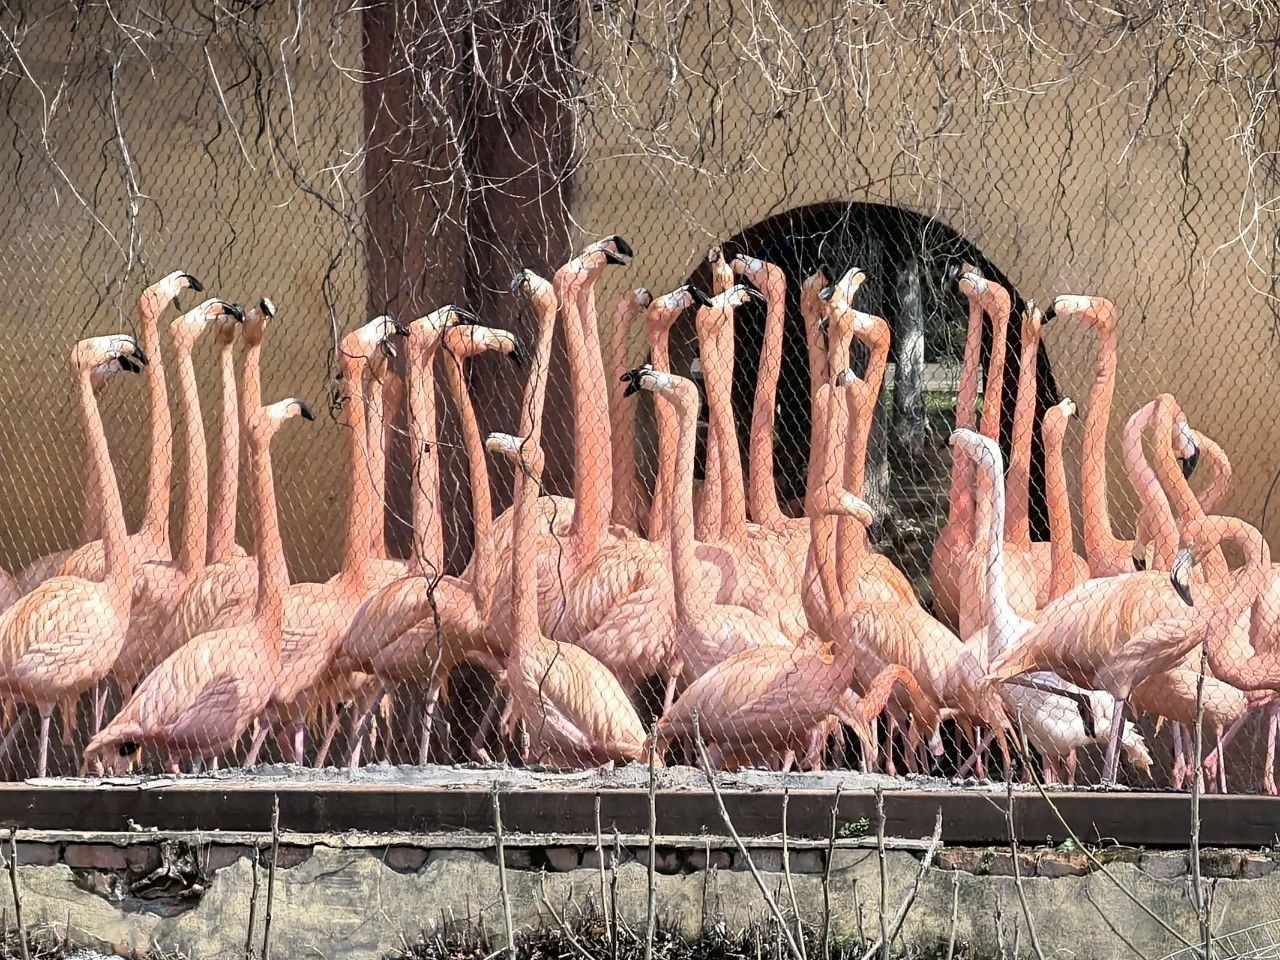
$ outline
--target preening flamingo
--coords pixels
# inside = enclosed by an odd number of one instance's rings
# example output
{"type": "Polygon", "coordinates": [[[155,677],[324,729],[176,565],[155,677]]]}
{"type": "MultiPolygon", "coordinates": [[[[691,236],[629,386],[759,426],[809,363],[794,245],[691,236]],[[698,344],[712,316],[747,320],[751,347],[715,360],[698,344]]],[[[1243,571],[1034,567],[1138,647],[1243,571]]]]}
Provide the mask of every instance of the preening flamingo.
{"type": "MultiPolygon", "coordinates": [[[[171,559],[169,536],[170,488],[173,463],[172,425],[160,343],[159,316],[185,288],[203,292],[203,285],[189,273],[174,271],[145,289],[137,304],[136,319],[140,334],[139,345],[152,361],[147,374],[150,445],[148,455],[148,480],[143,519],[139,532],[130,536],[130,545],[136,560],[171,559]]],[[[103,540],[96,540],[40,558],[18,575],[19,588],[25,594],[42,581],[61,572],[91,579],[102,579],[105,560],[103,540]]]]}
{"type": "Polygon", "coordinates": [[[515,515],[511,576],[514,586],[511,652],[507,662],[507,683],[513,701],[512,722],[524,722],[533,755],[540,761],[554,766],[610,765],[621,760],[644,760],[647,755],[646,733],[634,709],[614,674],[582,648],[546,638],[538,626],[536,506],[543,466],[542,451],[528,439],[504,434],[490,434],[485,443],[489,451],[506,457],[515,465],[515,515]]]}
{"type": "Polygon", "coordinates": [[[86,761],[133,757],[141,748],[153,748],[174,759],[185,756],[215,757],[230,750],[265,707],[281,672],[280,651],[284,596],[288,578],[277,517],[267,506],[275,503],[274,481],[269,450],[271,440],[285,420],[300,416],[312,421],[315,417],[303,401],[292,398],[256,410],[246,418],[259,588],[252,619],[248,623],[197,636],[172,654],[146,677],[117,716],[89,742],[85,752],[86,761]]]}
{"type": "MultiPolygon", "coordinates": [[[[43,777],[47,769],[50,722],[54,708],[62,703],[64,716],[72,710],[79,695],[106,677],[124,643],[132,607],[133,560],[128,540],[120,494],[92,384],[93,371],[102,364],[127,358],[120,366],[129,372],[148,362],[148,355],[132,336],[116,335],[82,340],[72,349],[70,367],[76,384],[81,418],[102,511],[104,574],[102,581],[62,574],[46,579],[0,614],[0,691],[15,702],[34,706],[41,715],[37,775],[43,777]]],[[[11,740],[17,729],[16,721],[5,740],[11,740]]]]}

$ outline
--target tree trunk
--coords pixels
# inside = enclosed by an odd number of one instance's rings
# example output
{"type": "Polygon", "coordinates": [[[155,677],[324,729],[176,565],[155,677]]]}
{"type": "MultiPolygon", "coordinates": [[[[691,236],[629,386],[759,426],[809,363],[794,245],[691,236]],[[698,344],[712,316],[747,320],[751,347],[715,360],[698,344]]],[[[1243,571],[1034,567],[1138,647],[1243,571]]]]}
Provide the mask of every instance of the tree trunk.
{"type": "Polygon", "coordinates": [[[895,320],[895,364],[893,414],[893,436],[895,464],[910,469],[920,458],[924,449],[926,414],[923,388],[925,310],[920,260],[914,258],[899,266],[897,281],[898,311],[895,320]]]}

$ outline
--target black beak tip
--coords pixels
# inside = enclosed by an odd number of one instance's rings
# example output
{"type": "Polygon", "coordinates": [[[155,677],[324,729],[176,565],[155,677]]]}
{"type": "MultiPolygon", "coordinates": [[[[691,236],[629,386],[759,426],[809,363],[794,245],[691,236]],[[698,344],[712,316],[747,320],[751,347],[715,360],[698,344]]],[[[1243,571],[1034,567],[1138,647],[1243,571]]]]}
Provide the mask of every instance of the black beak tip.
{"type": "Polygon", "coordinates": [[[1194,607],[1194,602],[1192,596],[1188,587],[1176,581],[1171,581],[1175,591],[1185,604],[1189,607],[1194,607]]]}
{"type": "Polygon", "coordinates": [[[410,332],[406,326],[401,321],[393,319],[393,328],[396,335],[402,337],[408,337],[410,332]]]}
{"type": "Polygon", "coordinates": [[[1056,318],[1056,304],[1051,302],[1047,310],[1042,314],[1042,324],[1046,324],[1056,318]]]}
{"type": "Polygon", "coordinates": [[[524,367],[524,353],[520,345],[517,343],[508,355],[509,359],[519,368],[524,367]]]}
{"type": "Polygon", "coordinates": [[[1146,570],[1146,565],[1145,558],[1135,555],[1134,554],[1131,558],[1134,570],[1138,572],[1142,572],[1146,570]]]}
{"type": "Polygon", "coordinates": [[[312,408],[304,401],[298,401],[301,416],[308,421],[314,421],[316,418],[312,408]]]}
{"type": "Polygon", "coordinates": [[[238,304],[222,301],[223,314],[234,317],[238,322],[243,322],[244,318],[244,309],[238,304]]]}
{"type": "Polygon", "coordinates": [[[204,292],[204,286],[197,278],[190,274],[182,274],[182,276],[186,281],[188,287],[196,292],[204,292]]]}
{"type": "Polygon", "coordinates": [[[631,246],[624,238],[619,235],[614,235],[609,238],[617,249],[618,253],[627,258],[634,258],[634,252],[631,246]]]}
{"type": "Polygon", "coordinates": [[[824,286],[819,293],[819,298],[825,302],[829,302],[833,297],[835,290],[834,284],[829,284],[824,286]]]}
{"type": "Polygon", "coordinates": [[[522,269],[513,275],[509,285],[510,293],[516,294],[529,287],[529,281],[525,270],[522,269]]]}
{"type": "Polygon", "coordinates": [[[262,314],[269,318],[274,317],[275,313],[275,307],[273,303],[270,299],[263,297],[259,304],[259,309],[262,314]]]}
{"type": "Polygon", "coordinates": [[[149,358],[143,349],[139,346],[135,346],[133,351],[132,358],[135,361],[140,364],[145,365],[149,363],[149,358]]]}
{"type": "Polygon", "coordinates": [[[1188,457],[1180,461],[1180,466],[1184,479],[1190,479],[1197,467],[1200,457],[1200,448],[1197,446],[1192,454],[1188,457]]]}
{"type": "Polygon", "coordinates": [[[142,372],[142,366],[129,357],[122,356],[118,358],[118,363],[123,371],[136,374],[142,372]]]}
{"type": "Polygon", "coordinates": [[[705,292],[691,284],[688,288],[690,295],[697,305],[705,307],[710,307],[713,303],[712,298],[705,292]]]}
{"type": "Polygon", "coordinates": [[[961,262],[957,259],[952,258],[948,261],[944,269],[944,283],[953,284],[957,282],[961,273],[961,262]]]}
{"type": "Polygon", "coordinates": [[[606,262],[612,265],[618,265],[625,266],[629,264],[629,260],[625,257],[611,250],[604,250],[606,262]]]}

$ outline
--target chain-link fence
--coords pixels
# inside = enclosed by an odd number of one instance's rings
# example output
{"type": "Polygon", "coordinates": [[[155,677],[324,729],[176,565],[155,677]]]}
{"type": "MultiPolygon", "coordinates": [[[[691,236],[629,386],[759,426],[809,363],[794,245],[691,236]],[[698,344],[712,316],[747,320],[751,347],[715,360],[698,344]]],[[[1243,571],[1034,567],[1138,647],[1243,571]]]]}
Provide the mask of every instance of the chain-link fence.
{"type": "Polygon", "coordinates": [[[1033,778],[1274,792],[1280,616],[1268,551],[1276,442],[1275,13],[1264,4],[722,3],[437,0],[362,4],[15,4],[0,14],[6,253],[0,264],[11,368],[0,380],[0,558],[12,575],[0,630],[5,776],[229,765],[504,762],[569,767],[631,762],[1033,778]]]}

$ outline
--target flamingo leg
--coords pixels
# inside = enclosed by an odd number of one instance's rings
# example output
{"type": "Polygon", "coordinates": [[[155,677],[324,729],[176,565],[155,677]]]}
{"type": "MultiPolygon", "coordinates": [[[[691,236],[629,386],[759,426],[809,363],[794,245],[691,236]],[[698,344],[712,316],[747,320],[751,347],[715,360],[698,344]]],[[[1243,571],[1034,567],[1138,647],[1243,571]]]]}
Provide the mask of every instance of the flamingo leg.
{"type": "Polygon", "coordinates": [[[21,722],[22,714],[16,714],[0,745],[0,761],[3,761],[12,747],[20,728],[21,722]]]}
{"type": "MultiPolygon", "coordinates": [[[[490,762],[491,758],[485,745],[498,711],[498,706],[502,699],[500,691],[495,688],[494,695],[490,701],[471,741],[471,753],[482,762],[490,762]]],[[[503,717],[505,721],[506,714],[504,710],[503,717]]]]}
{"type": "Polygon", "coordinates": [[[1072,749],[1068,754],[1065,763],[1066,784],[1074,787],[1076,778],[1078,758],[1076,750],[1072,749]]]}
{"type": "Polygon", "coordinates": [[[665,686],[663,704],[663,714],[669,712],[674,702],[677,685],[680,674],[680,669],[674,669],[668,677],[665,686]]]}
{"type": "Polygon", "coordinates": [[[255,732],[242,767],[249,768],[257,765],[260,752],[269,732],[269,724],[264,721],[260,721],[255,732]]]}
{"type": "Polygon", "coordinates": [[[1275,776],[1275,759],[1277,735],[1280,731],[1280,705],[1274,705],[1268,709],[1268,733],[1266,758],[1264,764],[1263,787],[1266,792],[1271,795],[1277,795],[1277,786],[1275,776]]]}
{"type": "Polygon", "coordinates": [[[995,734],[990,730],[982,732],[975,750],[956,772],[956,778],[962,778],[967,776],[970,770],[977,767],[981,756],[989,746],[995,734]]]}
{"type": "Polygon", "coordinates": [[[331,748],[341,721],[342,712],[340,707],[335,704],[332,716],[326,728],[322,743],[313,766],[318,769],[323,767],[331,748]]]}
{"type": "Polygon", "coordinates": [[[295,721],[289,725],[285,732],[285,739],[292,742],[292,750],[290,762],[299,765],[303,765],[305,761],[305,737],[306,729],[304,724],[300,721],[295,721]]]}
{"type": "Polygon", "coordinates": [[[42,778],[46,776],[50,728],[53,707],[46,705],[39,706],[40,722],[39,746],[37,772],[37,777],[42,778]]]}
{"type": "Polygon", "coordinates": [[[348,760],[348,768],[352,770],[359,768],[362,748],[366,729],[380,699],[381,691],[368,698],[352,729],[351,748],[348,760]]]}
{"type": "Polygon", "coordinates": [[[420,738],[418,756],[418,762],[420,766],[427,764],[429,755],[432,730],[436,715],[438,703],[443,680],[439,670],[434,678],[428,688],[420,738]]]}
{"type": "Polygon", "coordinates": [[[1124,712],[1127,702],[1127,697],[1117,699],[1113,717],[1110,738],[1107,744],[1102,783],[1114,785],[1116,782],[1121,735],[1124,719],[1124,712]]]}
{"type": "Polygon", "coordinates": [[[1177,724],[1171,724],[1171,731],[1174,747],[1174,760],[1172,774],[1172,785],[1175,790],[1182,788],[1186,781],[1188,774],[1188,761],[1181,726],[1177,724]]]}
{"type": "Polygon", "coordinates": [[[1228,792],[1225,767],[1225,756],[1223,753],[1223,734],[1222,729],[1219,725],[1217,731],[1218,745],[1216,749],[1220,756],[1219,771],[1218,780],[1221,793],[1225,795],[1228,792]]]}
{"type": "Polygon", "coordinates": [[[106,680],[101,680],[95,685],[93,697],[93,724],[91,735],[95,735],[101,730],[104,718],[107,698],[106,680]]]}

